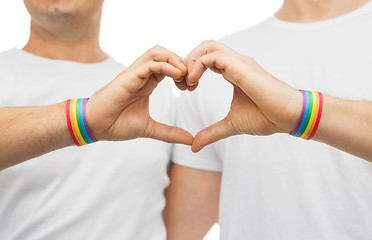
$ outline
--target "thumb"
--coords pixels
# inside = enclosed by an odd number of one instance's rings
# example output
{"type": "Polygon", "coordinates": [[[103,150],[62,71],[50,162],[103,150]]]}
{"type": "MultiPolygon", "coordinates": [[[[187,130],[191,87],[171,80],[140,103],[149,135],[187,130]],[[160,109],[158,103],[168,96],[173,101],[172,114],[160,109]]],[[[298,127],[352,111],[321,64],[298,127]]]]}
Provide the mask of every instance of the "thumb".
{"type": "Polygon", "coordinates": [[[170,143],[178,143],[187,145],[191,145],[193,141],[193,137],[192,134],[185,130],[181,128],[173,126],[168,126],[168,125],[157,122],[152,119],[150,119],[150,120],[145,137],[147,138],[151,138],[159,140],[170,143]]]}
{"type": "Polygon", "coordinates": [[[227,117],[220,121],[200,131],[195,137],[191,148],[193,152],[197,152],[199,151],[207,145],[215,142],[222,139],[235,135],[239,134],[238,133],[233,126],[230,119],[229,114],[227,117]]]}

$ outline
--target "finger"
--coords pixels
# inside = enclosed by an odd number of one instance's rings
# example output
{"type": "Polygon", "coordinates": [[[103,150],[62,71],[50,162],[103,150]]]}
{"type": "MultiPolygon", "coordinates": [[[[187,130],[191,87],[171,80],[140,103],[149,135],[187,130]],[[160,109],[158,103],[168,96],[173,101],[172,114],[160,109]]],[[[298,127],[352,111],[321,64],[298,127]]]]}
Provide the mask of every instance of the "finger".
{"type": "Polygon", "coordinates": [[[175,78],[179,78],[183,75],[182,74],[181,70],[178,69],[171,65],[171,64],[163,62],[152,62],[150,61],[146,63],[137,68],[135,73],[137,77],[143,79],[147,79],[153,74],[162,74],[169,77],[175,79],[175,78]]]}
{"type": "Polygon", "coordinates": [[[220,69],[216,67],[212,66],[211,68],[210,66],[210,70],[216,73],[221,74],[224,72],[220,69]]]}
{"type": "Polygon", "coordinates": [[[187,90],[191,92],[195,90],[197,88],[198,84],[196,84],[192,86],[188,86],[186,82],[186,80],[180,81],[179,82],[175,80],[174,79],[175,84],[177,87],[178,88],[182,91],[183,91],[187,90]]]}
{"type": "Polygon", "coordinates": [[[207,145],[215,142],[222,139],[226,138],[230,136],[237,135],[238,133],[234,128],[228,116],[226,118],[204,129],[198,133],[195,137],[191,148],[193,152],[197,152],[199,151],[207,145]]]}
{"type": "Polygon", "coordinates": [[[181,128],[173,126],[168,126],[168,125],[157,122],[151,119],[149,123],[148,128],[146,131],[147,133],[145,137],[150,138],[157,139],[165,142],[172,143],[178,143],[182,144],[191,145],[193,141],[193,136],[187,131],[181,128]]]}
{"type": "Polygon", "coordinates": [[[198,84],[194,84],[193,86],[188,86],[187,84],[187,80],[186,76],[181,77],[183,78],[177,79],[174,79],[174,81],[177,87],[182,91],[186,90],[190,91],[190,92],[195,90],[197,88],[198,84]],[[180,80],[182,79],[182,81],[180,80]]]}
{"type": "Polygon", "coordinates": [[[185,81],[181,81],[183,82],[175,82],[175,84],[179,90],[180,89],[182,91],[188,90],[187,89],[188,87],[185,81]]]}
{"type": "Polygon", "coordinates": [[[163,80],[166,75],[172,78],[178,78],[183,74],[180,70],[171,65],[167,63],[161,62],[153,62],[149,61],[149,62],[143,64],[136,68],[132,69],[125,74],[129,74],[129,78],[124,75],[119,78],[130,92],[135,92],[144,87],[149,80],[153,78],[158,83],[163,80]]]}
{"type": "Polygon", "coordinates": [[[214,50],[218,49],[220,44],[215,41],[207,40],[208,41],[204,41],[191,51],[186,57],[183,62],[184,62],[189,72],[193,67],[197,59],[198,59],[204,55],[216,51],[214,50]]]}
{"type": "Polygon", "coordinates": [[[189,73],[187,77],[187,82],[188,86],[192,86],[198,83],[199,80],[203,73],[209,68],[213,67],[214,71],[216,68],[221,70],[222,71],[226,67],[224,63],[227,59],[228,55],[223,56],[221,52],[216,51],[216,52],[211,53],[203,56],[198,59],[194,64],[193,69],[189,71],[189,73]]]}
{"type": "Polygon", "coordinates": [[[158,83],[160,83],[165,77],[165,75],[161,73],[154,73],[153,75],[155,79],[157,82],[158,83]]]}
{"type": "Polygon", "coordinates": [[[232,101],[233,103],[235,101],[238,96],[239,92],[239,88],[236,86],[234,86],[233,94],[232,101]]]}
{"type": "Polygon", "coordinates": [[[187,74],[187,69],[183,62],[181,57],[169,50],[161,46],[157,45],[147,51],[147,52],[137,59],[133,65],[138,66],[148,61],[166,62],[181,70],[183,74],[187,74]]]}
{"type": "Polygon", "coordinates": [[[195,65],[196,60],[203,56],[204,55],[212,53],[216,51],[231,51],[231,49],[224,45],[216,41],[212,40],[208,40],[204,41],[198,46],[191,51],[186,57],[183,62],[184,62],[188,70],[188,71],[192,70],[194,63],[195,65]]]}
{"type": "Polygon", "coordinates": [[[159,82],[155,78],[150,78],[142,88],[137,91],[137,95],[140,96],[150,96],[155,89],[157,87],[159,82]]]}
{"type": "Polygon", "coordinates": [[[187,90],[190,92],[194,91],[197,87],[198,85],[198,83],[197,83],[192,86],[187,86],[187,90]]]}
{"type": "Polygon", "coordinates": [[[184,81],[185,81],[185,76],[183,76],[177,79],[174,79],[174,82],[178,83],[184,81]]]}

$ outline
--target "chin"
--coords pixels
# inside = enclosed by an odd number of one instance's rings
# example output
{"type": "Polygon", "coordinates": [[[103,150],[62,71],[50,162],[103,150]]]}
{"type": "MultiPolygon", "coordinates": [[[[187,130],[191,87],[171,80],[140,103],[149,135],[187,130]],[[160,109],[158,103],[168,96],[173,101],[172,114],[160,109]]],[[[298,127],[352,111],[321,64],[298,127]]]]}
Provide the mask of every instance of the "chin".
{"type": "Polygon", "coordinates": [[[31,15],[36,14],[40,17],[51,18],[63,18],[70,17],[75,15],[84,7],[83,0],[24,0],[25,4],[31,15]]]}

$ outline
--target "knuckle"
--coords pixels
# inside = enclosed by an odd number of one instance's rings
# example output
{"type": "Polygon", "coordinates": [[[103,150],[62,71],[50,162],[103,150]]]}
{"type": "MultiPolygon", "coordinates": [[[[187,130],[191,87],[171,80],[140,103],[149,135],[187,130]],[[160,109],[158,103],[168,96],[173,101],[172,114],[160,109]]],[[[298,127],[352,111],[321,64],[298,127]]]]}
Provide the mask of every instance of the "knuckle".
{"type": "Polygon", "coordinates": [[[216,41],[214,40],[206,40],[202,42],[202,44],[207,45],[211,45],[215,44],[216,41]]]}
{"type": "Polygon", "coordinates": [[[157,55],[158,55],[162,48],[160,45],[156,45],[154,46],[147,51],[148,54],[153,57],[157,55]]]}
{"type": "Polygon", "coordinates": [[[254,57],[248,56],[244,56],[244,62],[248,64],[252,64],[256,61],[252,58],[254,57]]]}
{"type": "Polygon", "coordinates": [[[164,63],[157,62],[153,62],[152,66],[152,70],[155,72],[163,71],[164,67],[165,67],[164,64],[164,63]]]}
{"type": "Polygon", "coordinates": [[[217,41],[213,40],[208,40],[208,45],[211,49],[218,50],[220,49],[220,45],[217,41]]]}
{"type": "Polygon", "coordinates": [[[156,45],[152,47],[152,50],[161,50],[165,48],[160,45],[156,45]]]}
{"type": "Polygon", "coordinates": [[[145,67],[151,71],[153,71],[156,65],[155,66],[154,62],[147,62],[145,66],[147,66],[145,67]]]}

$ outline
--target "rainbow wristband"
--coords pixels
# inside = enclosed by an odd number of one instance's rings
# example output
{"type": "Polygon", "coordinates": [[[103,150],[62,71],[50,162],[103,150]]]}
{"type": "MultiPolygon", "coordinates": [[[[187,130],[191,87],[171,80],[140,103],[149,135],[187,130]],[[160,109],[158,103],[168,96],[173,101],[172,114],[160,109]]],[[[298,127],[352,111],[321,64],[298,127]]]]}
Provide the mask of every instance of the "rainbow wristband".
{"type": "Polygon", "coordinates": [[[88,98],[83,99],[71,99],[67,100],[66,107],[66,117],[69,130],[71,136],[75,144],[78,146],[86,145],[97,141],[92,135],[89,129],[87,122],[85,113],[86,109],[86,105],[88,98]]]}
{"type": "Polygon", "coordinates": [[[304,90],[300,90],[303,96],[303,105],[301,114],[300,119],[294,131],[290,133],[291,135],[309,140],[313,137],[319,125],[320,119],[322,114],[323,104],[323,94],[319,92],[308,91],[304,90]]]}

